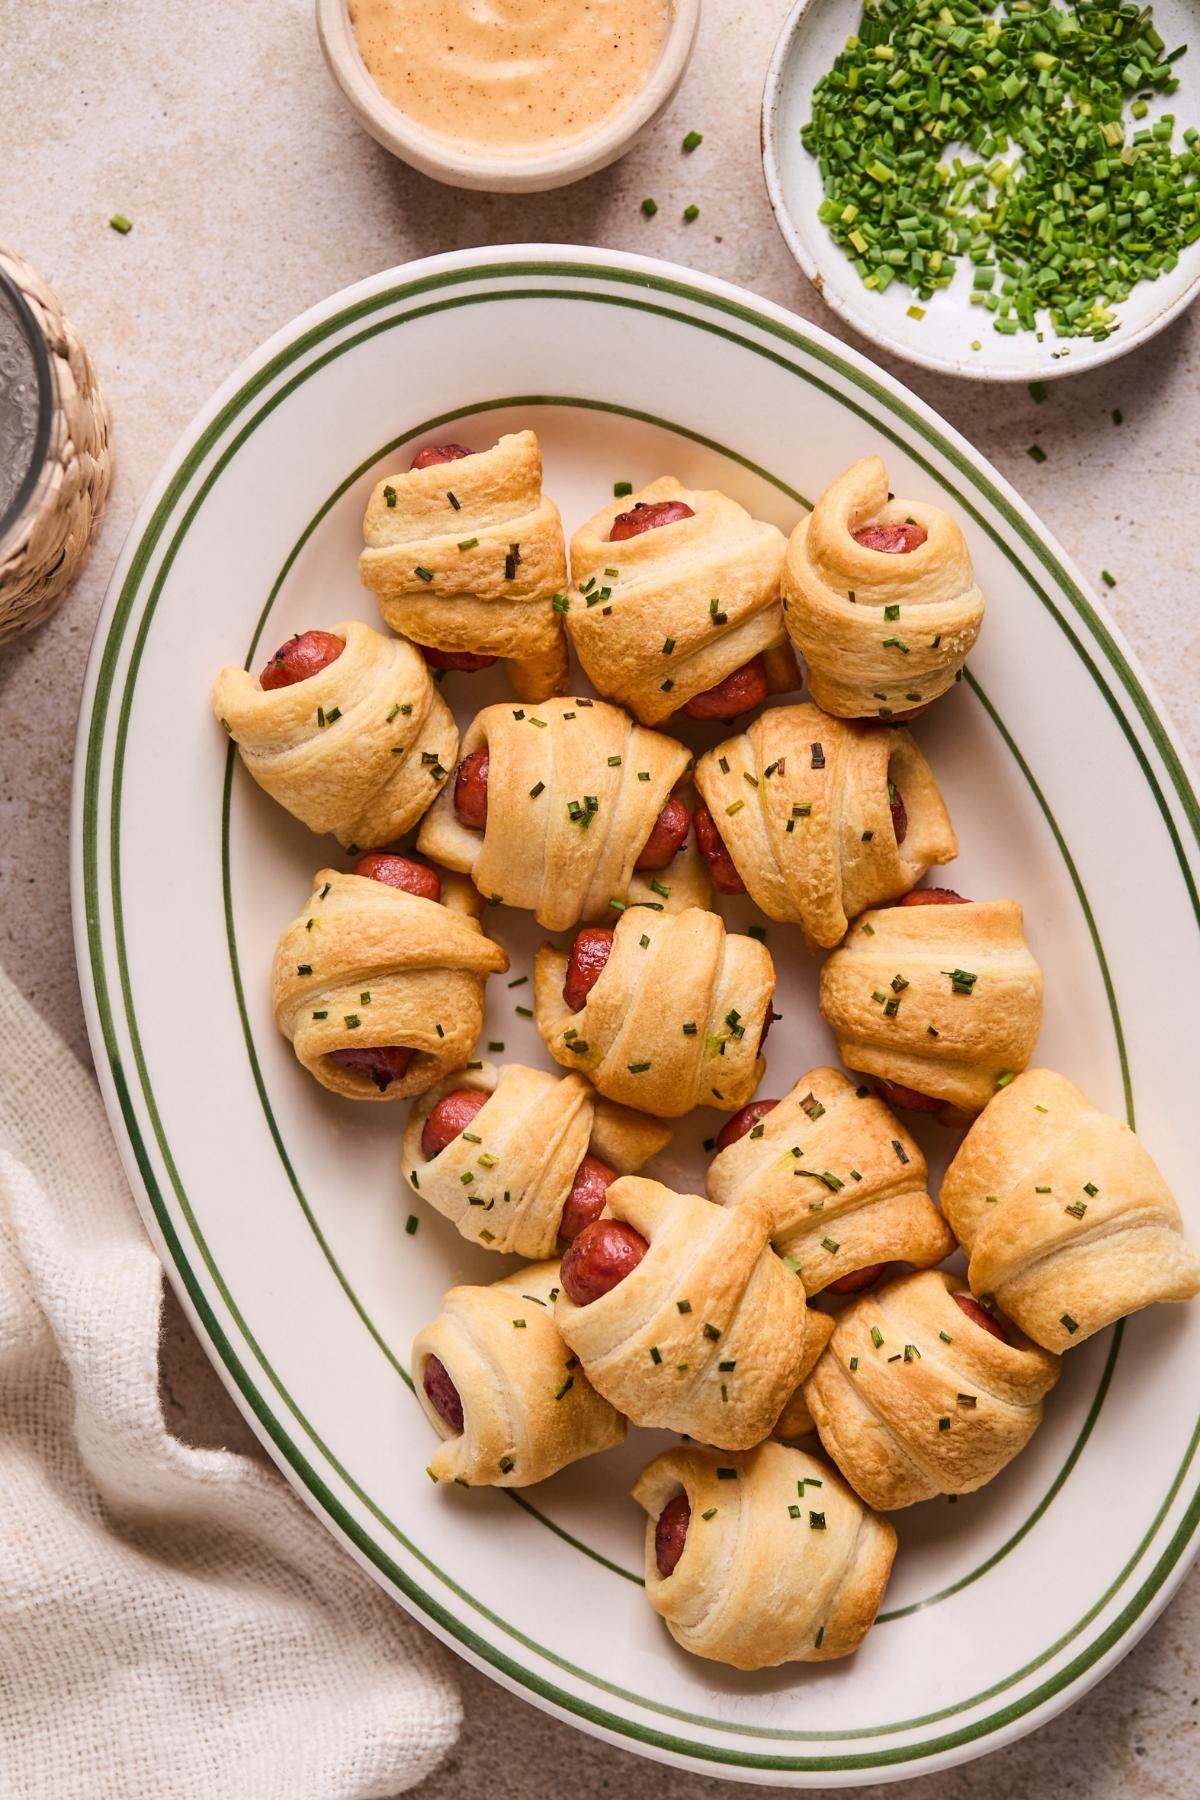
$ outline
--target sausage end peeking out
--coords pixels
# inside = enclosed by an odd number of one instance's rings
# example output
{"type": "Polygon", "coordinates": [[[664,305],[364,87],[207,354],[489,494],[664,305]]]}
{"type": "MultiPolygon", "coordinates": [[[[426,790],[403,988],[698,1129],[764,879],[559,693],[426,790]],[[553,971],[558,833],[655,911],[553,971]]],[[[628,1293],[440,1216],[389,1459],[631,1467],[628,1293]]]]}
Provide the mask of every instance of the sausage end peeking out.
{"type": "Polygon", "coordinates": [[[690,1523],[691,1509],[686,1493],[680,1493],[667,1502],[655,1525],[655,1555],[658,1572],[664,1579],[672,1575],[683,1553],[690,1523]]]}
{"type": "Polygon", "coordinates": [[[439,902],[441,897],[440,879],[436,871],[428,866],[401,855],[390,853],[370,853],[361,857],[354,866],[354,873],[416,896],[439,902]]]}
{"type": "Polygon", "coordinates": [[[358,1048],[348,1048],[329,1052],[329,1059],[348,1071],[372,1081],[382,1094],[393,1082],[402,1079],[406,1074],[416,1054],[415,1048],[400,1046],[377,1046],[358,1048]]]}
{"type": "Polygon", "coordinates": [[[456,1433],[462,1432],[464,1421],[464,1411],[460,1394],[444,1365],[436,1356],[429,1356],[422,1377],[422,1387],[436,1414],[456,1433]]]}
{"type": "Polygon", "coordinates": [[[976,1325],[1003,1343],[1008,1343],[1008,1335],[1002,1323],[969,1295],[962,1293],[955,1293],[952,1297],[960,1310],[976,1325]]]}
{"type": "Polygon", "coordinates": [[[942,1110],[945,1102],[901,1084],[877,1079],[875,1086],[879,1098],[892,1110],[904,1110],[928,1114],[933,1114],[942,1110]]]}
{"type": "Polygon", "coordinates": [[[421,1139],[421,1151],[426,1160],[432,1160],[466,1129],[487,1102],[489,1095],[477,1089],[457,1089],[442,1097],[431,1110],[423,1125],[421,1139]]]}
{"type": "Polygon", "coordinates": [[[865,1266],[844,1276],[829,1285],[825,1292],[840,1296],[860,1293],[875,1284],[891,1265],[885,1262],[865,1266]]]}
{"type": "Polygon", "coordinates": [[[907,812],[902,796],[893,783],[889,782],[888,787],[890,812],[897,849],[903,844],[907,835],[908,825],[907,812]]]}
{"type": "Polygon", "coordinates": [[[418,647],[428,666],[440,670],[474,673],[492,666],[499,660],[496,656],[465,652],[453,652],[422,645],[418,647]]]}
{"type": "Polygon", "coordinates": [[[490,768],[489,751],[485,748],[470,753],[460,763],[455,777],[454,800],[455,811],[461,823],[472,829],[482,830],[486,828],[488,813],[488,784],[490,768]]]}
{"type": "Polygon", "coordinates": [[[661,501],[652,503],[637,502],[633,508],[616,516],[610,529],[609,542],[623,541],[651,530],[694,516],[694,510],[682,501],[661,501]]]}
{"type": "Polygon", "coordinates": [[[684,705],[683,712],[694,720],[727,720],[763,704],[769,695],[770,686],[762,656],[756,656],[711,688],[696,695],[684,705]]]}
{"type": "Polygon", "coordinates": [[[608,1188],[617,1177],[617,1172],[592,1155],[585,1155],[575,1173],[571,1190],[564,1204],[558,1234],[560,1241],[566,1244],[572,1243],[583,1229],[595,1221],[604,1209],[608,1188]]]}
{"type": "Polygon", "coordinates": [[[913,889],[894,904],[901,906],[913,906],[970,904],[970,901],[953,890],[936,888],[913,889]]]}
{"type": "Polygon", "coordinates": [[[662,870],[668,866],[686,841],[691,822],[686,804],[678,796],[672,795],[662,810],[635,864],[636,870],[662,870]]]}
{"type": "Polygon", "coordinates": [[[721,1151],[743,1138],[779,1103],[777,1099],[760,1099],[751,1102],[732,1116],[718,1133],[715,1141],[717,1151],[721,1151]]]}
{"type": "Polygon", "coordinates": [[[646,1240],[631,1226],[622,1221],[611,1219],[600,1219],[585,1227],[569,1246],[562,1260],[560,1277],[563,1289],[577,1306],[586,1306],[603,1297],[628,1276],[640,1263],[648,1248],[646,1240]]]}
{"type": "Polygon", "coordinates": [[[578,933],[571,950],[563,990],[564,1003],[574,1012],[582,1010],[589,994],[605,968],[612,949],[615,930],[605,927],[586,927],[578,933]]]}
{"type": "Polygon", "coordinates": [[[926,541],[927,532],[914,521],[893,523],[878,523],[861,528],[852,534],[855,542],[863,547],[887,554],[905,554],[914,550],[926,541]]]}
{"type": "Polygon", "coordinates": [[[727,895],[744,894],[745,887],[710,811],[705,805],[698,805],[693,815],[698,849],[708,868],[711,879],[718,892],[727,895]]]}
{"type": "Polygon", "coordinates": [[[279,648],[259,676],[260,687],[266,692],[295,685],[316,674],[339,658],[345,646],[344,640],[329,632],[312,630],[293,636],[279,648]]]}
{"type": "Polygon", "coordinates": [[[409,468],[415,470],[459,460],[474,454],[473,450],[460,444],[451,443],[443,445],[427,445],[415,453],[409,468]]]}

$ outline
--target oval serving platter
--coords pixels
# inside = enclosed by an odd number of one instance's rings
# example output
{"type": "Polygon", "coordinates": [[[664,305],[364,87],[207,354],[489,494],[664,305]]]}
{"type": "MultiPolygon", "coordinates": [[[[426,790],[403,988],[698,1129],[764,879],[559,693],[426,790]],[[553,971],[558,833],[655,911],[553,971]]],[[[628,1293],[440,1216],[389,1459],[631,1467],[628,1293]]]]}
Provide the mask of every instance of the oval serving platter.
{"type": "MultiPolygon", "coordinates": [[[[356,575],[361,517],[372,482],[438,432],[481,445],[524,423],[541,435],[547,482],[570,530],[611,496],[614,482],[674,472],[691,485],[719,485],[786,530],[848,461],[879,449],[896,493],[932,497],[963,521],[990,611],[966,680],[915,728],[945,788],[963,848],[952,883],[969,894],[1018,896],[1048,985],[1041,1060],[1143,1131],[1200,1234],[1188,1153],[1195,1086],[1186,1028],[1200,993],[1198,805],[1179,751],[1128,651],[1057,547],[998,474],[929,409],[862,358],[778,307],[684,269],[601,250],[527,247],[466,251],[395,269],[328,299],[268,342],[226,383],[170,456],[123,548],[95,640],[81,721],[72,827],[77,947],[93,1045],[110,1116],[150,1234],[221,1376],[285,1474],[360,1563],[440,1637],[518,1694],[615,1743],[701,1771],[805,1788],[900,1778],[979,1755],[1042,1723],[1110,1669],[1162,1607],[1190,1563],[1200,1502],[1200,1308],[1146,1313],[1072,1352],[1032,1447],[981,1494],[895,1514],[902,1545],[879,1624],[850,1661],[742,1676],[677,1651],[640,1593],[643,1529],[627,1486],[664,1439],[646,1432],[524,1494],[434,1488],[424,1471],[432,1439],[407,1382],[408,1346],[454,1280],[493,1278],[509,1265],[468,1246],[404,1184],[399,1149],[405,1106],[354,1107],[317,1088],[272,1026],[266,988],[273,941],[337,846],[311,836],[246,779],[208,707],[212,675],[227,661],[259,666],[288,633],[375,612],[356,575]]],[[[792,928],[769,926],[780,982],[764,1092],[777,1093],[833,1051],[814,1004],[816,968],[792,928]]],[[[501,907],[485,915],[513,961],[492,983],[482,1053],[549,1065],[524,1007],[538,928],[501,907]]],[[[686,1118],[655,1170],[675,1186],[700,1190],[713,1113],[686,1118]]],[[[492,673],[446,680],[460,722],[506,691],[492,673]]],[[[933,1126],[922,1137],[940,1168],[958,1138],[933,1126]]]]}

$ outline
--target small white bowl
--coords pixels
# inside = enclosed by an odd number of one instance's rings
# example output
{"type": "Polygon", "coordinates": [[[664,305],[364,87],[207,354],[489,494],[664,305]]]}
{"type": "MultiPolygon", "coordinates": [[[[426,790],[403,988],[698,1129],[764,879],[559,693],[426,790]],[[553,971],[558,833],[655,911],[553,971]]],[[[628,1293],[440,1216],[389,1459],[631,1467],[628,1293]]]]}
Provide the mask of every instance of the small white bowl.
{"type": "MultiPolygon", "coordinates": [[[[862,0],[796,0],[777,41],[765,81],[762,115],[762,150],[767,189],[779,228],[792,254],[829,306],[868,340],[916,364],[940,372],[989,381],[1051,380],[1121,357],[1157,333],[1188,306],[1200,290],[1200,241],[1184,249],[1173,272],[1137,286],[1117,308],[1119,326],[1107,339],[1057,338],[1048,325],[1041,343],[1032,331],[1006,336],[993,331],[989,311],[970,304],[970,272],[961,266],[952,284],[925,303],[898,281],[880,295],[864,287],[852,264],[816,214],[824,194],[816,159],[802,145],[799,127],[810,117],[813,88],[860,24],[862,0]],[[915,303],[925,307],[924,319],[910,319],[906,309],[915,303]]],[[[1185,126],[1200,115],[1200,85],[1186,58],[1175,67],[1181,84],[1175,95],[1151,100],[1146,125],[1168,110],[1185,126]]],[[[1195,24],[1195,0],[1154,0],[1154,24],[1171,46],[1187,40],[1189,19],[1195,24]]]]}
{"type": "Polygon", "coordinates": [[[315,0],[318,34],[326,62],[360,124],[393,154],[426,175],[453,187],[513,193],[546,191],[587,177],[620,158],[649,128],[674,95],[690,60],[699,21],[701,0],[671,0],[673,17],[661,55],[645,84],[624,108],[578,139],[540,154],[520,156],[484,154],[456,148],[452,143],[417,126],[379,90],[362,61],[349,16],[347,0],[315,0]]]}

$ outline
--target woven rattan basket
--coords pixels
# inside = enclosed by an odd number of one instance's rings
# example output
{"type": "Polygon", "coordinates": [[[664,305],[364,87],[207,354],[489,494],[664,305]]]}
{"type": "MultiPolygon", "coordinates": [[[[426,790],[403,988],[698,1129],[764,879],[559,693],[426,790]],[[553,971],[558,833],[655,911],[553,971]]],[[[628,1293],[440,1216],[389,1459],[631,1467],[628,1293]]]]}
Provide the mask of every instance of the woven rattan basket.
{"type": "Polygon", "coordinates": [[[0,644],[41,621],[58,605],[83,568],[109,493],[113,469],[109,411],[89,356],[51,290],[24,259],[0,243],[0,262],[44,347],[45,357],[38,356],[48,414],[45,448],[32,487],[19,516],[0,534],[0,644]]]}

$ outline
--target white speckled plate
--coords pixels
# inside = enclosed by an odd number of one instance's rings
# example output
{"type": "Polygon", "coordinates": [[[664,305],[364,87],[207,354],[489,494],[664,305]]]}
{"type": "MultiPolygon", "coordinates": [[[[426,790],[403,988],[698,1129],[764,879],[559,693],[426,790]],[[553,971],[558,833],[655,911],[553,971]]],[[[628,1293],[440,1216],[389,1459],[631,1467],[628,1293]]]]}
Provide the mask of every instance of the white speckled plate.
{"type": "MultiPolygon", "coordinates": [[[[220,390],[167,462],[125,545],[96,637],[81,723],[73,828],[79,961],[105,1099],[151,1234],[220,1372],[287,1477],[359,1561],[435,1632],[514,1691],[612,1741],[701,1770],[802,1787],[895,1778],[978,1755],[1042,1722],[1110,1668],[1165,1602],[1190,1559],[1199,1506],[1200,1309],[1159,1309],[1069,1355],[1045,1425],[1025,1454],[980,1495],[900,1514],[901,1551],[879,1625],[849,1662],[742,1676],[677,1651],[641,1595],[642,1522],[625,1489],[656,1441],[646,1433],[524,1495],[434,1488],[424,1473],[431,1435],[406,1382],[410,1341],[452,1280],[499,1271],[405,1188],[398,1158],[404,1106],[354,1107],[316,1087],[271,1025],[266,976],[275,937],[336,845],[313,838],[246,780],[208,708],[212,673],[228,660],[258,666],[288,632],[374,611],[355,574],[361,514],[373,480],[433,433],[481,443],[520,423],[537,427],[549,486],[572,527],[628,480],[673,470],[689,483],[718,483],[785,528],[849,460],[880,449],[896,491],[933,497],[963,521],[990,610],[968,678],[916,728],[943,781],[964,848],[952,880],[968,894],[1020,896],[1048,987],[1041,1057],[1142,1128],[1200,1230],[1194,1179],[1197,803],[1168,729],[1104,614],[1014,492],[933,413],[869,364],[786,312],[690,271],[594,249],[523,248],[464,252],[391,271],[330,298],[270,341],[220,390]]],[[[832,1052],[813,1004],[815,966],[790,928],[770,927],[783,1018],[770,1039],[771,1093],[832,1052]]],[[[485,1034],[519,1059],[546,1062],[517,990],[494,979],[485,1034]]],[[[660,1167],[678,1185],[700,1187],[711,1114],[691,1117],[660,1167]]],[[[503,907],[486,915],[524,974],[539,932],[503,907]]],[[[446,683],[462,717],[501,690],[491,676],[446,683]]],[[[942,1162],[951,1135],[926,1132],[942,1162]]]]}
{"type": "MultiPolygon", "coordinates": [[[[1010,381],[1048,380],[1093,367],[1123,355],[1158,332],[1187,307],[1200,291],[1200,241],[1184,249],[1174,271],[1139,285],[1117,309],[1120,325],[1105,341],[1057,337],[1048,326],[1042,343],[1030,331],[1007,336],[995,332],[987,309],[970,304],[971,274],[965,258],[951,285],[925,303],[923,320],[907,316],[918,297],[897,280],[882,296],[864,287],[853,265],[816,215],[823,196],[817,161],[801,143],[800,128],[811,116],[811,92],[862,20],[862,0],[796,0],[776,43],[765,82],[762,117],[763,160],[768,192],[782,235],[799,264],[830,306],[868,339],[921,366],[975,379],[1010,381]]],[[[1173,66],[1180,85],[1174,96],[1153,98],[1141,128],[1168,112],[1177,115],[1176,143],[1187,125],[1200,125],[1200,91],[1194,50],[1173,66]]],[[[1153,19],[1169,50],[1195,36],[1196,0],[1153,0],[1153,19]]]]}

